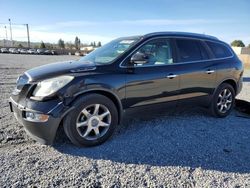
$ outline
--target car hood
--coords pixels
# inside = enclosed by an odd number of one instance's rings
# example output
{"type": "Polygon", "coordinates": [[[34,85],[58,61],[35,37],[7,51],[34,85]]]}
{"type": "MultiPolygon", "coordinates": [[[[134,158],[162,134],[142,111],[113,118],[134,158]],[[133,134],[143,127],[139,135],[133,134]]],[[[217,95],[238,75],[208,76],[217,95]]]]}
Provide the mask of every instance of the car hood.
{"type": "Polygon", "coordinates": [[[29,70],[24,73],[29,77],[30,82],[31,81],[36,81],[46,79],[53,77],[58,76],[65,74],[76,73],[81,72],[92,71],[96,69],[96,68],[95,64],[90,62],[71,61],[67,61],[65,62],[61,62],[53,63],[37,67],[29,70]]]}

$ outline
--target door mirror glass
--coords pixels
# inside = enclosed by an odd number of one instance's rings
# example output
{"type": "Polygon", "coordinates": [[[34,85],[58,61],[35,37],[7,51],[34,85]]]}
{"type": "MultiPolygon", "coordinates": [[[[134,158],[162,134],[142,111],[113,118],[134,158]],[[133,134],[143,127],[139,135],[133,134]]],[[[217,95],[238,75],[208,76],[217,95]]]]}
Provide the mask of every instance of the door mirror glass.
{"type": "Polygon", "coordinates": [[[148,62],[147,59],[147,57],[144,53],[138,52],[134,54],[131,58],[131,63],[136,64],[144,64],[148,62]]]}

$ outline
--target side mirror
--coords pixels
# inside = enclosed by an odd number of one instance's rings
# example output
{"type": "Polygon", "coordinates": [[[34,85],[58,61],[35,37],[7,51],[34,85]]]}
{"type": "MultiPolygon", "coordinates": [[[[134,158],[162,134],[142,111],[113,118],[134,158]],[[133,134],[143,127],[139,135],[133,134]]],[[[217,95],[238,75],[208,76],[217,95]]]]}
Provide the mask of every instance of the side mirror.
{"type": "Polygon", "coordinates": [[[147,57],[145,54],[138,52],[136,53],[132,56],[130,61],[132,62],[130,63],[137,64],[144,64],[148,62],[147,57]]]}

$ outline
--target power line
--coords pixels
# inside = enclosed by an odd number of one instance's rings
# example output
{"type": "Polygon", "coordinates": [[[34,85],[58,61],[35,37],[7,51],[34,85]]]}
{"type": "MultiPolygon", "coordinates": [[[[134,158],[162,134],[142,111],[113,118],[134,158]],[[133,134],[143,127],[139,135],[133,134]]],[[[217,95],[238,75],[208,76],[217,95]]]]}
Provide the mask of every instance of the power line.
{"type": "MultiPolygon", "coordinates": [[[[21,25],[19,26],[23,25],[22,26],[27,24],[15,23],[10,23],[13,25],[21,25]]],[[[5,25],[9,23],[7,23],[0,23],[0,25],[5,25]]]]}
{"type": "MultiPolygon", "coordinates": [[[[29,26],[28,24],[12,23],[10,18],[8,19],[9,23],[10,31],[10,36],[11,46],[13,46],[12,30],[12,25],[17,26],[24,26],[26,27],[27,35],[27,39],[28,47],[30,47],[30,37],[29,30],[29,26]]],[[[6,33],[6,39],[8,40],[7,34],[7,30],[6,27],[7,23],[0,23],[0,25],[4,25],[6,33]]],[[[18,38],[17,36],[16,38],[18,38]]]]}

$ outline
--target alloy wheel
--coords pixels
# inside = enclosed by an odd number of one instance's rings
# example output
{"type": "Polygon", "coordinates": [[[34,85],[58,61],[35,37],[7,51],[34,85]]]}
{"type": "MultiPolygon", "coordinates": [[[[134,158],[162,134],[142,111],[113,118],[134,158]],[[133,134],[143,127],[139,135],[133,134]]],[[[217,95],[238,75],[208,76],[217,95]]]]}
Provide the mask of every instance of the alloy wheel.
{"type": "Polygon", "coordinates": [[[87,140],[95,140],[105,135],[109,128],[111,124],[111,114],[107,107],[101,104],[91,104],[83,109],[78,116],[76,123],[76,129],[80,136],[87,140]]]}
{"type": "Polygon", "coordinates": [[[233,100],[233,96],[231,91],[229,89],[225,88],[226,89],[223,89],[220,93],[218,97],[217,103],[217,107],[220,113],[224,113],[223,114],[227,112],[231,108],[233,100]]]}

